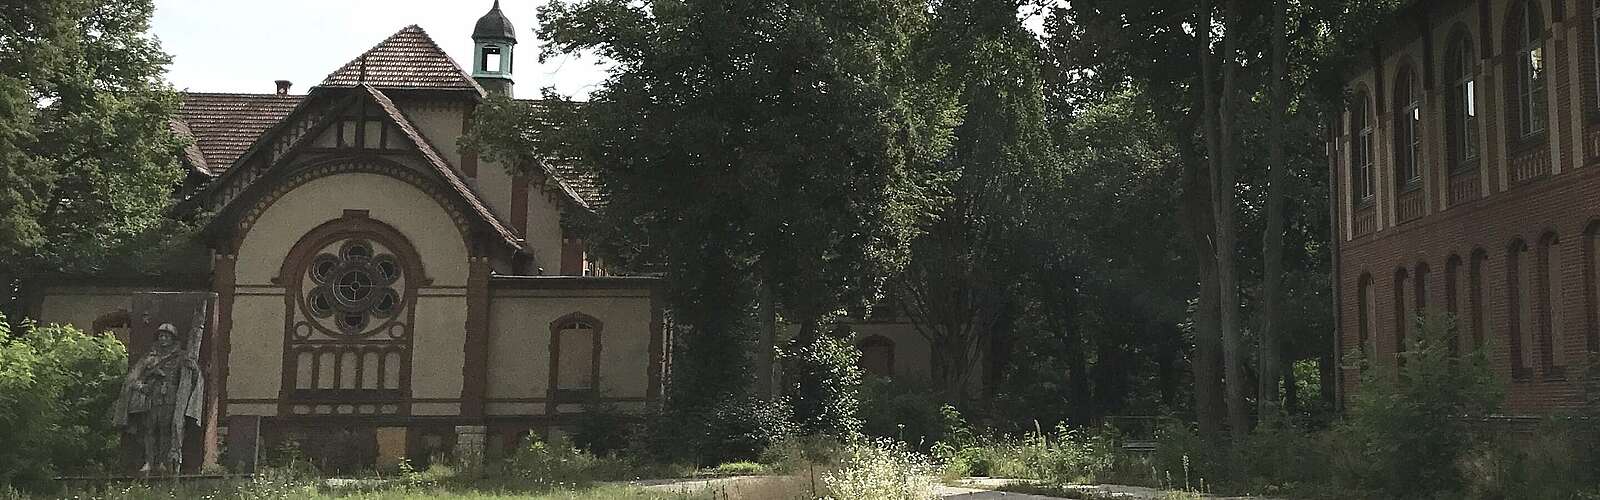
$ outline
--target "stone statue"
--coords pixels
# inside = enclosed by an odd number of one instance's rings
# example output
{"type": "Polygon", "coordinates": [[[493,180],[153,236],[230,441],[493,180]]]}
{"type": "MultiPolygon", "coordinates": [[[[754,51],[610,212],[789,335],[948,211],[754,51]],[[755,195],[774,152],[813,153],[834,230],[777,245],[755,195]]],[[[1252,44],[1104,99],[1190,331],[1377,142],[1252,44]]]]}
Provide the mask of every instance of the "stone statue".
{"type": "Polygon", "coordinates": [[[180,339],[176,327],[170,323],[163,323],[158,327],[155,340],[147,353],[131,366],[113,410],[113,424],[142,439],[144,463],[140,473],[165,472],[177,473],[180,469],[185,431],[191,425],[200,425],[203,400],[203,380],[198,364],[199,345],[205,322],[203,308],[193,321],[193,326],[186,339],[180,339]]]}

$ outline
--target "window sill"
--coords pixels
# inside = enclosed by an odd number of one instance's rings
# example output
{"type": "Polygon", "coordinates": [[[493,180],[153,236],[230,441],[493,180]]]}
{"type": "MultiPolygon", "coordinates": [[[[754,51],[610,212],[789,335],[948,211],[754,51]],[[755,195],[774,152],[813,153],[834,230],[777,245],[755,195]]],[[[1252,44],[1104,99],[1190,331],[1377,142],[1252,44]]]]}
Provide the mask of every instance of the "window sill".
{"type": "Polygon", "coordinates": [[[1399,195],[1407,195],[1422,190],[1422,179],[1418,177],[1406,181],[1399,186],[1399,195]]]}
{"type": "Polygon", "coordinates": [[[1507,150],[1509,157],[1516,157],[1541,147],[1548,146],[1548,131],[1541,131],[1525,137],[1510,140],[1507,150]]]}
{"type": "Polygon", "coordinates": [[[1479,173],[1478,169],[1480,160],[1476,158],[1471,158],[1449,170],[1448,175],[1451,179],[1470,175],[1475,175],[1479,173]]]}

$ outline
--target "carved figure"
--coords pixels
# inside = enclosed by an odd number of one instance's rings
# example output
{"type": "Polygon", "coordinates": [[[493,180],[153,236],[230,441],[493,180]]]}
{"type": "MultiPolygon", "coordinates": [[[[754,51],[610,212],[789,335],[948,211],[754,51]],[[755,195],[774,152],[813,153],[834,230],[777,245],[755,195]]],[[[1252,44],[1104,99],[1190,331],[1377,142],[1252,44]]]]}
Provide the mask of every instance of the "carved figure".
{"type": "Polygon", "coordinates": [[[141,473],[168,472],[177,473],[182,463],[182,448],[186,429],[191,425],[198,426],[201,421],[203,382],[198,364],[198,349],[204,322],[203,314],[196,317],[187,339],[180,340],[176,327],[168,322],[158,327],[155,341],[147,353],[131,366],[113,410],[114,424],[141,439],[144,451],[141,473]]]}

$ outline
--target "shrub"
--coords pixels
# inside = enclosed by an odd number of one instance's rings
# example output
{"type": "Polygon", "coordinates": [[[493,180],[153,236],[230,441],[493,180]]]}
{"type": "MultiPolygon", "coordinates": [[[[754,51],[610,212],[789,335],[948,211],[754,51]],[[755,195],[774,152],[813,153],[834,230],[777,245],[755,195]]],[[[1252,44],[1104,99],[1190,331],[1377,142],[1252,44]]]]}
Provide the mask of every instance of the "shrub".
{"type": "Polygon", "coordinates": [[[1532,435],[1501,433],[1479,442],[1460,462],[1466,482],[1466,492],[1470,498],[1600,499],[1600,473],[1595,460],[1600,456],[1600,430],[1595,429],[1594,421],[1563,416],[1546,419],[1532,435]]]}
{"type": "Polygon", "coordinates": [[[584,418],[578,420],[571,439],[578,448],[597,455],[606,455],[622,451],[630,446],[637,426],[637,418],[618,409],[614,404],[597,401],[586,405],[584,418]]]}
{"type": "Polygon", "coordinates": [[[706,471],[709,475],[726,476],[766,475],[772,472],[767,465],[755,462],[745,461],[739,461],[720,464],[706,471]]]}
{"type": "Polygon", "coordinates": [[[1465,481],[1456,463],[1473,447],[1470,421],[1482,419],[1498,405],[1501,393],[1488,366],[1487,357],[1482,349],[1458,358],[1450,355],[1452,320],[1444,315],[1418,320],[1418,334],[1408,340],[1405,352],[1399,355],[1399,369],[1386,369],[1387,363],[1378,363],[1364,374],[1362,385],[1351,402],[1349,417],[1334,430],[1333,438],[1343,449],[1333,450],[1335,479],[1346,489],[1373,491],[1394,498],[1419,498],[1459,492],[1465,481]]]}
{"type": "Polygon", "coordinates": [[[921,500],[933,498],[932,487],[932,475],[935,471],[933,464],[924,456],[912,450],[904,443],[886,438],[865,438],[849,443],[838,467],[823,475],[823,482],[835,498],[843,498],[867,500],[921,500]]]}
{"type": "Polygon", "coordinates": [[[933,391],[927,388],[883,377],[866,377],[862,383],[859,415],[862,422],[862,432],[870,436],[891,437],[912,444],[922,449],[945,439],[947,424],[940,401],[933,391]]]}
{"type": "Polygon", "coordinates": [[[641,454],[663,462],[689,462],[696,466],[709,466],[726,462],[756,460],[767,447],[794,434],[789,405],[785,399],[763,400],[747,396],[727,399],[706,407],[676,404],[658,416],[646,420],[638,447],[641,454]]]}
{"type": "Polygon", "coordinates": [[[861,383],[861,371],[857,364],[859,354],[854,345],[843,339],[822,335],[788,355],[791,371],[785,376],[790,380],[786,392],[793,407],[793,419],[800,434],[826,434],[843,437],[860,432],[861,423],[857,416],[859,391],[861,383]]]}
{"type": "Polygon", "coordinates": [[[29,321],[13,336],[4,316],[0,314],[0,444],[0,486],[9,484],[26,489],[50,488],[50,476],[60,471],[82,471],[108,468],[108,460],[116,456],[117,432],[110,423],[110,408],[117,397],[127,364],[126,350],[113,338],[86,334],[69,326],[40,327],[29,321]]]}
{"type": "Polygon", "coordinates": [[[518,481],[519,486],[534,490],[586,484],[593,480],[590,473],[597,461],[593,455],[578,449],[567,439],[558,437],[547,442],[531,435],[524,445],[518,448],[506,461],[506,475],[518,481]]]}

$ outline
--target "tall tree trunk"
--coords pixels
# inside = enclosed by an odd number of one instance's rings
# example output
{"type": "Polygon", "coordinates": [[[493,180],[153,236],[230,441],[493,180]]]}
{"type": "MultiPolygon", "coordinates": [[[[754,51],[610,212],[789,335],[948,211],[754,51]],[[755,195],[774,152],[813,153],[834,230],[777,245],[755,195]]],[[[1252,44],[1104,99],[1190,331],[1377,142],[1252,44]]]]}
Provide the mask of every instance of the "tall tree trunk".
{"type": "Polygon", "coordinates": [[[1207,142],[1209,155],[1216,242],[1214,247],[1219,301],[1219,318],[1223,353],[1225,400],[1228,413],[1229,435],[1233,443],[1240,444],[1249,428],[1249,413],[1245,400],[1243,355],[1239,317],[1240,309],[1236,267],[1237,230],[1235,216],[1236,169],[1234,121],[1237,47],[1241,32],[1244,28],[1239,0],[1229,0],[1224,11],[1226,28],[1222,42],[1222,53],[1214,60],[1211,49],[1212,4],[1210,0],[1202,0],[1200,29],[1202,80],[1205,97],[1207,142]],[[1220,70],[1221,88],[1217,89],[1213,79],[1220,70]]]}
{"type": "Polygon", "coordinates": [[[774,360],[776,353],[775,339],[777,326],[775,302],[770,282],[764,281],[759,286],[758,298],[759,329],[754,362],[756,374],[755,381],[756,396],[763,400],[769,400],[776,395],[777,386],[774,360]]]}
{"type": "Polygon", "coordinates": [[[1279,384],[1284,372],[1280,356],[1283,349],[1282,319],[1283,246],[1287,189],[1286,155],[1284,143],[1286,122],[1288,118],[1286,14],[1289,5],[1283,0],[1276,0],[1271,15],[1271,54],[1270,99],[1271,117],[1267,132],[1269,162],[1268,167],[1269,184],[1266,203],[1262,275],[1263,287],[1262,324],[1260,335],[1259,362],[1260,384],[1258,398],[1259,410],[1263,418],[1276,413],[1279,399],[1279,384]]]}
{"type": "Polygon", "coordinates": [[[1215,439],[1222,434],[1225,409],[1221,376],[1221,340],[1218,317],[1219,311],[1218,297],[1219,291],[1215,270],[1212,231],[1214,227],[1208,202],[1211,190],[1207,182],[1206,168],[1188,141],[1187,135],[1179,148],[1184,164],[1182,179],[1184,187],[1183,202],[1190,221],[1186,224],[1196,264],[1199,284],[1193,323],[1194,352],[1191,364],[1194,380],[1196,420],[1201,434],[1207,439],[1215,439]]]}
{"type": "Polygon", "coordinates": [[[1283,412],[1286,415],[1296,415],[1299,411],[1299,407],[1298,380],[1294,369],[1295,359],[1291,353],[1285,350],[1284,355],[1279,359],[1288,360],[1288,363],[1284,364],[1282,369],[1283,379],[1283,401],[1284,399],[1283,412]]]}

